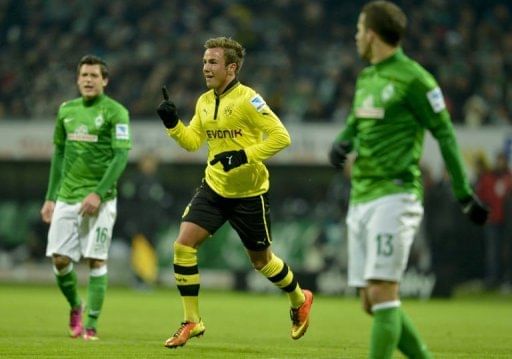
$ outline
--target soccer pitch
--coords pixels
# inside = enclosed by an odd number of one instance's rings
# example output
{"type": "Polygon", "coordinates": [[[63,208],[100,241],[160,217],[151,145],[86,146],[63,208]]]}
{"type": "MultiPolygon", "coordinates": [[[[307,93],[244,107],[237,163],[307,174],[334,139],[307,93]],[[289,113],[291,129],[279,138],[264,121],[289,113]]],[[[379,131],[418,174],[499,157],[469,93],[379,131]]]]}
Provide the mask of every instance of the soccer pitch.
{"type": "MultiPolygon", "coordinates": [[[[204,337],[191,339],[186,346],[172,350],[163,347],[164,340],[177,329],[182,318],[181,302],[175,289],[160,289],[150,292],[138,292],[128,288],[109,288],[99,326],[100,341],[90,342],[67,338],[68,307],[56,286],[12,285],[0,284],[0,358],[158,358],[162,357],[189,358],[366,358],[371,319],[361,313],[359,302],[354,298],[316,296],[312,311],[311,325],[305,337],[297,341],[290,339],[290,321],[288,317],[288,302],[285,295],[202,291],[200,306],[207,329],[204,337]]],[[[417,325],[436,358],[512,358],[512,306],[510,297],[485,296],[447,300],[416,301],[407,299],[403,305],[417,325]]],[[[81,287],[81,293],[85,298],[85,290],[81,287]]],[[[394,358],[403,358],[399,353],[394,358]]]]}

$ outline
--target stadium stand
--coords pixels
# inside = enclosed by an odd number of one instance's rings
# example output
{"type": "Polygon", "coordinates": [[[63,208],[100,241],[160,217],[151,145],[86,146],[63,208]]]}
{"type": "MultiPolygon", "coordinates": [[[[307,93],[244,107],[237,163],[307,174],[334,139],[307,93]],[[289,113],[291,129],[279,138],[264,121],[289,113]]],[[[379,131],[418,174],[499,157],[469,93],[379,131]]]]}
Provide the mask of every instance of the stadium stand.
{"type": "MultiPolygon", "coordinates": [[[[241,79],[259,90],[285,122],[342,122],[350,104],[355,76],[362,65],[355,53],[353,29],[362,1],[265,0],[261,1],[199,0],[164,2],[151,0],[79,1],[51,0],[47,1],[7,0],[0,3],[0,119],[48,119],[53,117],[60,102],[76,92],[73,86],[74,65],[82,54],[93,53],[105,57],[115,74],[109,92],[127,106],[135,119],[152,118],[162,82],[167,83],[171,93],[185,115],[192,113],[195,96],[205,88],[200,73],[202,51],[201,44],[211,36],[226,35],[241,41],[252,55],[248,57],[250,72],[242,71],[241,79]]],[[[477,126],[483,124],[509,124],[512,110],[512,38],[511,3],[504,1],[486,1],[406,0],[398,1],[410,15],[409,35],[403,48],[414,58],[418,60],[439,79],[455,122],[477,126]]]]}

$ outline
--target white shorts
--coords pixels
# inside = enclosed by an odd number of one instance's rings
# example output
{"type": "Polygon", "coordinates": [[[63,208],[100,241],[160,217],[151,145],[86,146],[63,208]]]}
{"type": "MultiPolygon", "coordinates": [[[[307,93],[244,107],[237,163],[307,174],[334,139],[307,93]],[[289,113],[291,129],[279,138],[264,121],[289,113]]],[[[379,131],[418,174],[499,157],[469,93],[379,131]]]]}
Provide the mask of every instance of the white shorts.
{"type": "Polygon", "coordinates": [[[348,280],[350,286],[359,287],[366,287],[368,280],[372,279],[399,282],[406,267],[410,250],[414,237],[419,226],[423,215],[423,206],[414,194],[401,193],[383,197],[365,203],[350,205],[347,217],[348,237],[348,280]]]}
{"type": "Polygon", "coordinates": [[[116,217],[116,199],[112,199],[100,205],[97,215],[93,216],[83,216],[78,213],[82,203],[68,204],[57,200],[50,226],[46,254],[49,258],[54,254],[64,255],[76,262],[80,261],[80,257],[104,260],[108,259],[108,253],[111,241],[113,228],[116,217]]]}

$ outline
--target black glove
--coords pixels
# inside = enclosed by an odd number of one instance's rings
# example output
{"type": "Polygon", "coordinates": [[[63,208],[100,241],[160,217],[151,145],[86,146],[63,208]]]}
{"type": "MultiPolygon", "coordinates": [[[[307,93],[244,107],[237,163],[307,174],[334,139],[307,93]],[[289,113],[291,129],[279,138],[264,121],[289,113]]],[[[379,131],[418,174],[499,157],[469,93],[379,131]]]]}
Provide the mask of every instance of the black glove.
{"type": "Polygon", "coordinates": [[[244,150],[240,150],[236,151],[228,151],[220,153],[214,156],[214,159],[210,161],[210,165],[214,165],[219,162],[221,162],[223,166],[224,171],[227,172],[246,163],[247,163],[247,158],[246,154],[244,150]]]}
{"type": "Polygon", "coordinates": [[[467,215],[470,220],[474,223],[478,225],[483,225],[486,221],[488,217],[489,213],[489,208],[481,202],[477,196],[473,195],[472,196],[458,201],[461,205],[463,213],[467,215]]]}
{"type": "Polygon", "coordinates": [[[167,88],[163,85],[162,90],[164,100],[160,103],[157,109],[157,112],[163,123],[165,127],[169,129],[173,128],[177,125],[179,118],[177,111],[176,105],[169,99],[167,88]]]}
{"type": "Polygon", "coordinates": [[[345,162],[347,158],[347,155],[350,151],[350,147],[348,143],[344,142],[335,142],[332,146],[329,153],[329,158],[330,162],[335,168],[339,169],[343,169],[345,162]]]}

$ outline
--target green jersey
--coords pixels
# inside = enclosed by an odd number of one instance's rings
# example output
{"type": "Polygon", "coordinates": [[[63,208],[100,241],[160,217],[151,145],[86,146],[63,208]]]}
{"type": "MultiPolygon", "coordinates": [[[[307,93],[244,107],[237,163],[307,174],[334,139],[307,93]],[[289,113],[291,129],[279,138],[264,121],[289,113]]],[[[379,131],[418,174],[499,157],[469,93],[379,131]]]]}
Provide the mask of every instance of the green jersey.
{"type": "Polygon", "coordinates": [[[57,152],[64,150],[62,159],[58,159],[54,156],[51,167],[56,166],[57,170],[52,169],[51,180],[47,195],[47,199],[53,200],[57,199],[69,203],[78,203],[91,192],[95,192],[99,194],[103,201],[116,197],[116,182],[126,164],[126,155],[117,164],[113,165],[116,152],[126,153],[131,146],[129,123],[129,115],[127,109],[114,100],[103,94],[92,100],[86,100],[79,98],[63,103],[60,107],[58,112],[54,134],[54,142],[57,152]],[[58,165],[53,163],[59,161],[58,165]]]}
{"type": "Polygon", "coordinates": [[[390,194],[406,192],[416,194],[420,199],[424,196],[419,163],[422,153],[425,129],[429,130],[437,141],[448,172],[451,176],[453,190],[457,198],[464,198],[472,193],[466,176],[448,111],[447,111],[441,91],[433,76],[417,63],[408,57],[399,48],[392,56],[363,70],[358,77],[352,110],[347,120],[347,127],[338,135],[336,142],[345,141],[356,151],[357,156],[352,169],[351,203],[365,202],[390,194]]]}

